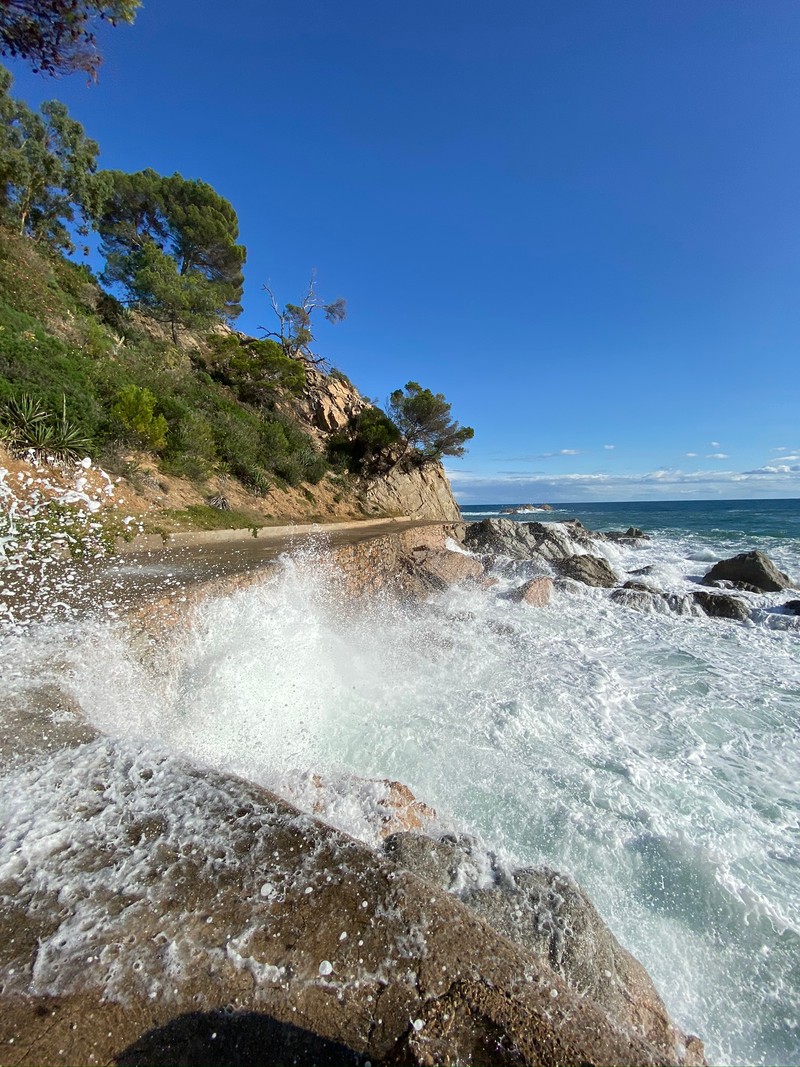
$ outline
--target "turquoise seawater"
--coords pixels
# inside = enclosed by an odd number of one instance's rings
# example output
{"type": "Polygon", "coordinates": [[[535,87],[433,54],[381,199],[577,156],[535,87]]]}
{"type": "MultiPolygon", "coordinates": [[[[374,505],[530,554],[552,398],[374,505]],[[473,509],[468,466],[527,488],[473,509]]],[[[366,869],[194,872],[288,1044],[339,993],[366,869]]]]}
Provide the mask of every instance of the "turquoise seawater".
{"type": "MultiPolygon", "coordinates": [[[[60,688],[78,717],[88,719],[105,736],[68,753],[33,753],[25,764],[8,766],[0,780],[9,831],[25,823],[35,861],[24,872],[37,892],[70,893],[75,918],[40,940],[36,992],[60,992],[68,974],[84,967],[97,917],[91,902],[115,891],[114,873],[89,848],[83,872],[77,844],[86,837],[85,811],[97,802],[96,783],[134,815],[149,779],[130,779],[126,766],[159,767],[165,751],[263,784],[380,848],[375,779],[400,780],[438,813],[437,831],[467,831],[511,865],[547,864],[575,876],[622,943],[644,963],[677,1023],[704,1038],[709,1063],[800,1064],[800,619],[783,606],[800,593],[741,594],[752,614],[742,623],[710,618],[692,608],[691,592],[714,561],[743,550],[762,549],[796,581],[800,580],[800,501],[559,505],[553,512],[516,515],[517,520],[561,521],[575,517],[593,529],[643,528],[652,539],[631,545],[596,542],[620,580],[647,567],[647,580],[690,606],[686,612],[634,610],[581,583],[557,584],[550,606],[532,610],[501,595],[547,565],[540,561],[493,564],[496,585],[453,587],[411,606],[378,599],[346,603],[333,593],[325,551],[286,558],[264,583],[205,602],[191,630],[177,632],[154,664],[141,655],[141,636],[99,613],[95,622],[43,626],[0,643],[0,724],[28,685],[35,703],[60,688]],[[76,883],[65,882],[61,852],[64,840],[76,851],[76,883]],[[101,751],[119,748],[118,775],[110,778],[101,751]],[[86,805],[60,803],[65,779],[86,805]]],[[[209,856],[224,845],[225,828],[203,824],[201,799],[188,794],[181,799],[209,856]]],[[[0,882],[21,876],[12,833],[0,834],[0,882]]],[[[130,876],[125,895],[148,907],[149,882],[130,876]]],[[[467,520],[499,514],[503,504],[464,507],[467,520]]],[[[114,954],[107,971],[110,993],[117,973],[114,954]]],[[[18,721],[8,723],[8,736],[23,736],[18,721]]]]}
{"type": "MultiPolygon", "coordinates": [[[[800,539],[800,499],[750,500],[627,502],[554,503],[552,512],[539,512],[501,516],[519,521],[563,521],[568,518],[579,518],[587,528],[598,530],[627,528],[632,525],[651,533],[667,537],[688,534],[693,534],[722,544],[747,538],[800,539]]],[[[503,510],[520,504],[492,504],[462,505],[461,510],[465,521],[475,521],[485,517],[500,517],[503,510]]]]}

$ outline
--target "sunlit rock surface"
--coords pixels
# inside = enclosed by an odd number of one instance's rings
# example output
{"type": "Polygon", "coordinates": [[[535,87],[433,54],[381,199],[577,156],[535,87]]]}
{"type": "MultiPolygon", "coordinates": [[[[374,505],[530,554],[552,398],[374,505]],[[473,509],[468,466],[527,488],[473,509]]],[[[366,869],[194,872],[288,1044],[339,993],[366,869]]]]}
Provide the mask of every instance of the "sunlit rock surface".
{"type": "Polygon", "coordinates": [[[661,1063],[696,1060],[696,1045],[666,1047],[643,1025],[624,1025],[599,1001],[573,987],[535,950],[513,942],[514,928],[497,932],[463,902],[270,794],[233,777],[199,770],[171,757],[156,758],[101,738],[58,754],[31,771],[25,795],[16,797],[0,853],[3,999],[0,1041],[18,1064],[73,1062],[165,1062],[159,1032],[181,1016],[195,1016],[184,1041],[216,1011],[226,1011],[230,1028],[243,1011],[243,1030],[298,1028],[309,1035],[306,1055],[318,1038],[339,1050],[336,1062],[473,1063],[661,1063]]]}

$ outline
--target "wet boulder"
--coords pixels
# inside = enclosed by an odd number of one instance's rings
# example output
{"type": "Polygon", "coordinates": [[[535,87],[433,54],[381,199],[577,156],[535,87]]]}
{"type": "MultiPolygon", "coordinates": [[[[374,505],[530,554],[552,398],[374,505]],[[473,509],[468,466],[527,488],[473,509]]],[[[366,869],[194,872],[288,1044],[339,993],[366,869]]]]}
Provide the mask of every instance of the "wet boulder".
{"type": "Polygon", "coordinates": [[[536,539],[531,534],[526,523],[519,523],[509,519],[487,519],[469,524],[465,532],[464,543],[466,547],[473,551],[487,554],[507,556],[513,559],[531,559],[536,553],[536,539]]]}
{"type": "Polygon", "coordinates": [[[551,578],[541,575],[533,578],[506,594],[504,598],[516,603],[523,603],[537,607],[543,607],[549,605],[553,587],[553,582],[551,578]]]}
{"type": "Polygon", "coordinates": [[[412,550],[413,570],[426,579],[435,588],[445,588],[459,582],[477,580],[483,576],[483,566],[474,556],[450,550],[431,550],[424,545],[412,550]]]}
{"type": "Polygon", "coordinates": [[[522,560],[538,558],[551,562],[562,560],[574,555],[577,548],[584,548],[591,545],[593,536],[577,519],[561,523],[517,522],[507,519],[486,519],[481,522],[472,524],[467,528],[464,543],[472,551],[522,560]]]}
{"type": "Polygon", "coordinates": [[[472,838],[451,836],[437,840],[401,833],[386,840],[386,852],[398,865],[453,894],[503,937],[537,955],[576,992],[601,1008],[614,1023],[648,1040],[666,1059],[676,1055],[684,1063],[703,1063],[702,1044],[695,1038],[688,1038],[676,1029],[647,972],[637,960],[620,945],[582,889],[572,879],[547,867],[510,869],[498,864],[495,855],[480,849],[472,838]]]}
{"type": "Polygon", "coordinates": [[[702,609],[705,614],[712,617],[741,621],[750,618],[750,608],[741,599],[725,593],[714,593],[702,591],[696,591],[692,594],[694,600],[702,609]]]}
{"type": "Polygon", "coordinates": [[[720,561],[711,568],[702,580],[702,584],[710,586],[721,580],[728,580],[735,583],[745,583],[759,592],[779,592],[792,586],[791,579],[777,568],[765,553],[755,550],[720,561]]]}
{"type": "Polygon", "coordinates": [[[785,602],[783,606],[785,612],[794,615],[800,615],[800,600],[796,599],[785,602]]]}
{"type": "MultiPolygon", "coordinates": [[[[38,848],[36,864],[20,864],[0,900],[0,1048],[14,1051],[0,1060],[22,1067],[56,1063],[255,1063],[396,1064],[469,1063],[547,1067],[570,1065],[696,1063],[699,1044],[631,1020],[628,1027],[549,964],[549,956],[508,940],[455,894],[437,890],[408,869],[246,781],[99,739],[52,757],[49,773],[29,801],[26,820],[3,827],[20,841],[50,839],[53,813],[64,819],[61,835],[70,848],[38,848]],[[67,780],[70,793],[50,811],[48,798],[67,780]],[[79,886],[81,891],[63,894],[63,885],[79,886]]],[[[464,895],[501,879],[488,856],[462,847],[464,895]]],[[[460,868],[456,849],[433,841],[450,886],[450,868],[460,868]]],[[[376,795],[405,803],[410,794],[390,782],[376,784],[376,795]]]]}
{"type": "Polygon", "coordinates": [[[609,588],[616,585],[617,577],[608,563],[604,558],[587,555],[573,555],[562,560],[553,562],[560,576],[572,579],[594,587],[602,587],[609,588]]]}

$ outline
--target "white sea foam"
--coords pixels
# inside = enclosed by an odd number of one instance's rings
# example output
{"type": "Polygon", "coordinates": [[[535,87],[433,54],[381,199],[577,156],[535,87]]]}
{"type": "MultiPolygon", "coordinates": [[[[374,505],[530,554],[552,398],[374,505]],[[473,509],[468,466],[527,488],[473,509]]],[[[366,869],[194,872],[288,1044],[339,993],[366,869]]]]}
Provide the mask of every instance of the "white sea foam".
{"type": "MultiPolygon", "coordinates": [[[[138,760],[157,767],[165,797],[170,764],[153,745],[270,786],[311,810],[323,799],[326,819],[375,844],[380,839],[382,787],[365,779],[397,778],[438,811],[441,825],[468,829],[518,863],[547,862],[576,876],[625,945],[641,957],[680,1024],[706,1038],[710,1062],[797,1062],[800,1003],[798,890],[800,650],[797,625],[751,594],[757,625],[746,626],[697,616],[634,612],[610,601],[607,592],[573,584],[543,610],[512,604],[490,591],[454,589],[417,608],[340,604],[331,596],[324,563],[288,561],[273,581],[205,604],[196,626],[156,668],[143,666],[120,625],[43,627],[0,649],[5,684],[19,702],[26,694],[23,667],[41,683],[58,684],[98,729],[116,739],[127,757],[113,758],[95,741],[70,759],[8,770],[1,790],[15,835],[0,857],[0,878],[25,876],[49,891],[66,890],[80,910],[80,876],[55,860],[61,842],[82,840],[83,810],[51,787],[60,775],[74,781],[74,796],[89,799],[96,751],[120,778],[114,803],[152,806],[154,793],[126,769],[138,760]]],[[[680,594],[702,570],[687,541],[599,548],[619,573],[653,565],[648,580],[680,594]]],[[[36,982],[49,990],[68,980],[55,945],[45,948],[36,982]]],[[[269,902],[277,889],[262,878],[252,887],[253,900],[269,902]]],[[[75,920],[75,937],[93,918],[87,912],[75,920]]],[[[798,570],[787,550],[778,565],[798,570]]],[[[188,948],[177,939],[173,966],[188,948]]],[[[503,576],[499,591],[520,577],[503,576]]]]}

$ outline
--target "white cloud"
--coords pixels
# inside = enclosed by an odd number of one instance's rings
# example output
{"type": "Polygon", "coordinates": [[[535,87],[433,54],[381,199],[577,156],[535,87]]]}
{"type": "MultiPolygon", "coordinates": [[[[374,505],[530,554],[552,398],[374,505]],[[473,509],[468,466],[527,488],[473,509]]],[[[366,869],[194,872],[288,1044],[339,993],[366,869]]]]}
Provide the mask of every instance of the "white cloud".
{"type": "Polygon", "coordinates": [[[786,446],[778,446],[772,448],[771,451],[776,452],[785,452],[789,450],[786,446]]]}
{"type": "Polygon", "coordinates": [[[526,473],[508,473],[500,475],[472,474],[455,470],[447,471],[458,499],[465,503],[500,499],[521,500],[536,497],[549,501],[667,499],[676,497],[713,498],[787,497],[800,495],[800,464],[793,465],[782,463],[742,472],[719,470],[684,471],[680,469],[664,468],[645,473],[627,474],[610,474],[606,472],[551,474],[541,471],[526,473]]]}
{"type": "Polygon", "coordinates": [[[605,450],[613,450],[615,449],[615,445],[613,444],[606,444],[603,446],[605,450]]]}
{"type": "Polygon", "coordinates": [[[704,458],[718,460],[723,460],[729,458],[729,455],[721,452],[716,453],[708,454],[704,458]]]}
{"type": "Polygon", "coordinates": [[[573,456],[580,455],[582,451],[575,449],[565,449],[561,449],[557,451],[545,452],[533,458],[542,459],[552,458],[560,456],[573,456]]]}
{"type": "MultiPolygon", "coordinates": [[[[771,474],[790,475],[795,475],[800,474],[800,465],[791,466],[784,463],[776,465],[766,465],[751,471],[744,472],[744,475],[767,475],[771,474]]],[[[786,457],[787,459],[800,458],[800,457],[786,457]]]]}
{"type": "Polygon", "coordinates": [[[716,441],[711,441],[710,444],[711,447],[717,449],[721,447],[720,442],[716,441]]]}
{"type": "Polygon", "coordinates": [[[699,454],[695,452],[688,452],[684,455],[688,458],[696,458],[699,454]]]}

